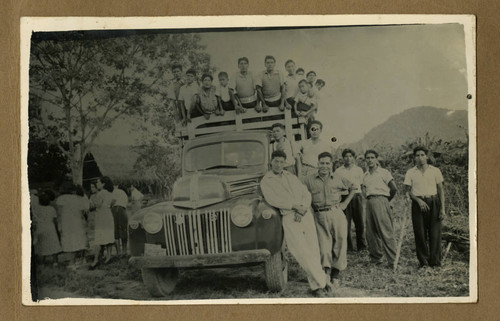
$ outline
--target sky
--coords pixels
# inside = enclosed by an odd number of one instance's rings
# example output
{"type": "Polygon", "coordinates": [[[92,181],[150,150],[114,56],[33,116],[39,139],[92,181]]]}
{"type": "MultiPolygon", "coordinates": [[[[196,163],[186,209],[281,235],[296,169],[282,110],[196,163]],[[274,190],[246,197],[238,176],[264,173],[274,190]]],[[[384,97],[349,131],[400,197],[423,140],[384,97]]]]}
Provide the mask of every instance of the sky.
{"type": "Polygon", "coordinates": [[[276,68],[286,75],[284,64],[287,59],[295,60],[297,67],[301,67],[307,71],[314,70],[320,78],[327,82],[321,93],[320,109],[316,117],[324,123],[323,138],[337,137],[337,144],[354,143],[363,137],[369,130],[385,121],[391,116],[412,107],[431,106],[455,110],[467,108],[467,84],[464,30],[461,24],[438,24],[430,25],[340,27],[306,29],[201,33],[202,41],[211,57],[211,63],[220,71],[226,71],[230,75],[237,71],[237,58],[245,56],[250,59],[250,70],[257,72],[264,70],[264,57],[272,54],[276,59],[276,68]]]}

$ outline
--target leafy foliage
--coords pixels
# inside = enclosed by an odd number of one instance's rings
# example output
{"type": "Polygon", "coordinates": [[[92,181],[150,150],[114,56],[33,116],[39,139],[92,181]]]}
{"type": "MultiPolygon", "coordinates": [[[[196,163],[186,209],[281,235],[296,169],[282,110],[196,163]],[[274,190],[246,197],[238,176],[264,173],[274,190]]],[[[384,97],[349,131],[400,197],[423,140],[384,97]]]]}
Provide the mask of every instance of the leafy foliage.
{"type": "Polygon", "coordinates": [[[199,43],[200,37],[195,34],[168,34],[164,33],[121,35],[106,38],[104,30],[98,37],[95,33],[75,32],[65,32],[45,37],[43,33],[33,35],[31,45],[30,70],[30,137],[36,137],[56,146],[66,156],[75,182],[81,183],[83,160],[98,135],[113,124],[116,119],[126,116],[144,116],[158,99],[165,96],[168,80],[165,76],[173,63],[193,64],[201,70],[209,65],[209,57],[202,52],[203,48],[199,43]]]}

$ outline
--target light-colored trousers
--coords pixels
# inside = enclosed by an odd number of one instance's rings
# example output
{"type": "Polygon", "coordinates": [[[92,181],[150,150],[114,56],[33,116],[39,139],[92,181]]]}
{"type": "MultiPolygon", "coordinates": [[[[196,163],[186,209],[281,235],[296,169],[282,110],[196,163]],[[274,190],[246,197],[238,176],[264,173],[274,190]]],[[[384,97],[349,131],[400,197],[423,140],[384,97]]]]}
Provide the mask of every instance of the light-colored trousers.
{"type": "Polygon", "coordinates": [[[334,207],[329,211],[315,212],[315,219],[320,249],[322,268],[335,268],[341,271],[347,267],[347,253],[348,241],[347,220],[342,210],[338,207],[334,207]]]}
{"type": "Polygon", "coordinates": [[[366,236],[371,260],[375,262],[381,262],[384,252],[385,252],[388,264],[392,267],[396,254],[396,241],[394,235],[394,231],[392,213],[389,202],[387,197],[378,196],[373,198],[368,199],[366,211],[366,236]]]}
{"type": "Polygon", "coordinates": [[[293,213],[285,214],[282,219],[285,239],[288,249],[302,268],[306,272],[310,288],[313,290],[324,288],[326,284],[327,277],[322,268],[317,234],[313,216],[309,210],[302,218],[300,222],[296,222],[293,213]]]}

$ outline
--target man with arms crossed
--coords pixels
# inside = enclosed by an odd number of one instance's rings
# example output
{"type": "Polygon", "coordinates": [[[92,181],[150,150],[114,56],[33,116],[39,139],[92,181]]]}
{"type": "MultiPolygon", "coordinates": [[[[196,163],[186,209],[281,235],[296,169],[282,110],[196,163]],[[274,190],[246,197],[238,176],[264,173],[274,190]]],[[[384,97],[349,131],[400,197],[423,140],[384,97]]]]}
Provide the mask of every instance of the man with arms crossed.
{"type": "Polygon", "coordinates": [[[295,258],[299,264],[306,272],[309,284],[314,296],[325,297],[330,289],[330,283],[325,274],[321,266],[319,245],[313,216],[310,211],[311,195],[306,188],[295,175],[283,170],[285,165],[286,155],[283,151],[274,151],[271,156],[271,171],[267,172],[260,184],[263,195],[267,203],[279,209],[282,215],[282,219],[285,241],[290,252],[295,258]]]}
{"type": "Polygon", "coordinates": [[[280,72],[274,69],[276,62],[275,58],[272,56],[265,56],[265,64],[266,70],[260,73],[256,80],[257,92],[262,104],[262,108],[263,112],[267,112],[269,107],[278,107],[283,112],[285,108],[284,102],[285,100],[285,88],[283,78],[280,72]]]}
{"type": "Polygon", "coordinates": [[[311,136],[310,139],[301,142],[299,149],[299,151],[301,154],[301,166],[298,170],[298,176],[304,182],[306,177],[316,172],[317,170],[318,159],[318,155],[323,152],[327,152],[333,155],[334,150],[332,145],[328,142],[324,141],[320,138],[323,126],[321,122],[317,120],[311,121],[309,131],[311,136]]]}
{"type": "Polygon", "coordinates": [[[332,172],[332,155],[327,152],[322,152],[318,157],[318,170],[306,178],[305,184],[312,195],[312,204],[315,211],[315,218],[316,226],[320,248],[321,262],[326,275],[331,278],[335,285],[339,280],[339,273],[347,267],[347,221],[343,211],[345,210],[355,193],[355,186],[348,180],[332,172]],[[345,200],[341,203],[341,193],[347,190],[349,194],[345,200]]]}
{"type": "Polygon", "coordinates": [[[242,57],[238,59],[238,65],[239,71],[234,76],[230,78],[229,84],[230,92],[234,92],[234,97],[238,103],[235,107],[238,113],[243,113],[248,109],[255,108],[256,112],[261,112],[261,108],[258,103],[256,94],[256,90],[255,81],[252,73],[248,69],[249,65],[249,61],[247,57],[242,57]]]}
{"type": "Polygon", "coordinates": [[[369,252],[372,263],[381,264],[384,251],[389,265],[392,270],[396,253],[396,244],[394,236],[393,221],[393,216],[389,201],[394,197],[397,192],[397,188],[390,172],[385,169],[380,167],[377,159],[379,154],[373,150],[368,150],[364,153],[368,168],[368,171],[364,174],[362,187],[363,191],[367,198],[366,213],[367,214],[366,221],[367,226],[366,231],[369,252]]]}
{"type": "Polygon", "coordinates": [[[405,176],[404,184],[408,194],[412,201],[412,220],[416,246],[416,251],[420,266],[421,268],[427,265],[434,267],[441,265],[441,231],[442,221],[445,215],[445,202],[443,184],[443,177],[441,171],[437,168],[428,164],[428,150],[422,146],[418,146],[413,151],[414,158],[416,166],[408,170],[405,176]]]}
{"type": "MultiPolygon", "coordinates": [[[[348,234],[348,252],[353,250],[351,231],[351,221],[354,221],[356,235],[357,251],[360,251],[366,248],[364,237],[363,201],[361,190],[361,185],[364,173],[362,169],[356,165],[356,155],[354,151],[350,149],[344,149],[342,152],[342,157],[345,164],[334,171],[341,177],[344,178],[353,183],[356,188],[356,192],[344,211],[346,215],[348,234]]],[[[343,201],[348,197],[344,194],[343,201]]]]}

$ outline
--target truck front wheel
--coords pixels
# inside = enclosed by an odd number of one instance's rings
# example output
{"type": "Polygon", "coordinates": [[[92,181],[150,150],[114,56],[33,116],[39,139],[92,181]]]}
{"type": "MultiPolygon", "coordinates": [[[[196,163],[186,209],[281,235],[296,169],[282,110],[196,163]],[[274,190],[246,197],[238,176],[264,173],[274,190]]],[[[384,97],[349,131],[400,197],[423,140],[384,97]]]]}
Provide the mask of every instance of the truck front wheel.
{"type": "Polygon", "coordinates": [[[152,296],[157,297],[168,296],[174,289],[177,283],[178,277],[178,270],[169,268],[141,268],[143,282],[148,290],[152,296]]]}
{"type": "Polygon", "coordinates": [[[265,272],[266,282],[268,289],[272,292],[280,292],[284,290],[286,286],[288,275],[288,266],[283,252],[279,251],[268,258],[265,263],[265,272]]]}

